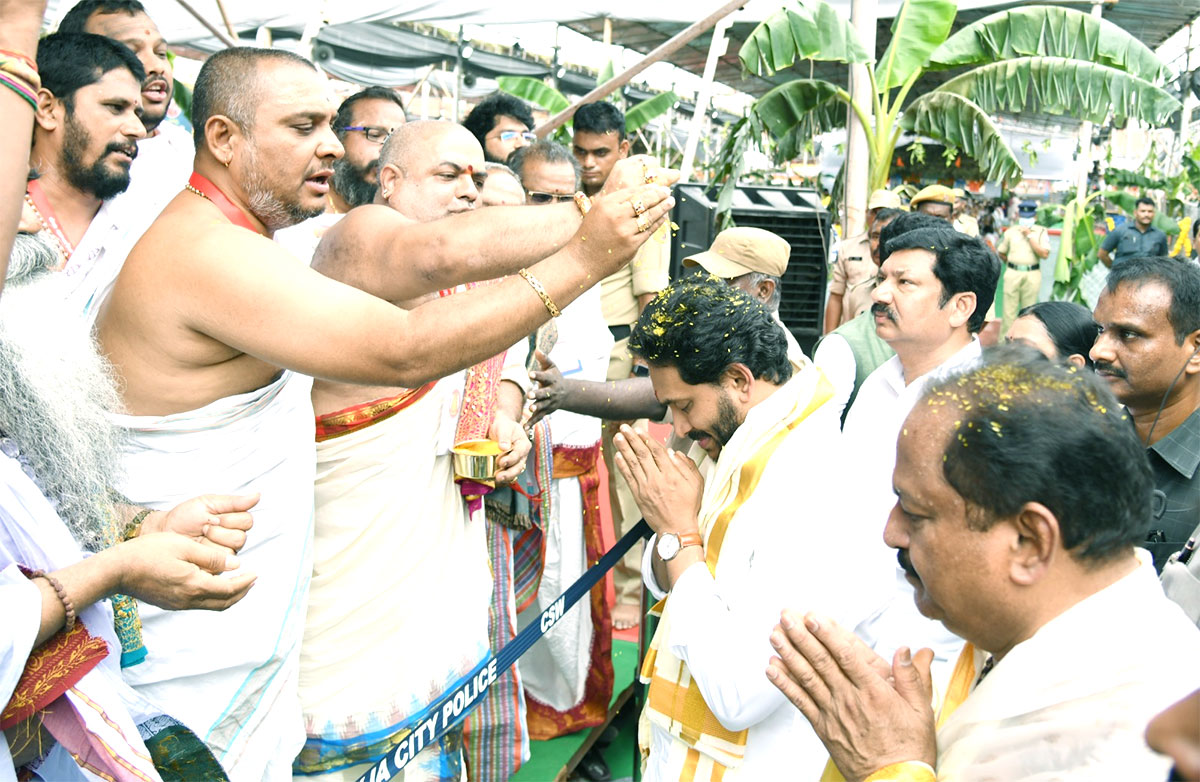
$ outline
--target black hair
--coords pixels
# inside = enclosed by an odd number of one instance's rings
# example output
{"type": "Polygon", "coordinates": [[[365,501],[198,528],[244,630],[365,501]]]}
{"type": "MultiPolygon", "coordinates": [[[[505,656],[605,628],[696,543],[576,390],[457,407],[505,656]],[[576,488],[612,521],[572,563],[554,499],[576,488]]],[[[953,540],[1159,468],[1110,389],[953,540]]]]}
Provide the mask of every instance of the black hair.
{"type": "Polygon", "coordinates": [[[1044,327],[1060,357],[1065,358],[1076,353],[1082,356],[1088,369],[1094,368],[1090,353],[1101,328],[1087,308],[1075,302],[1061,301],[1047,301],[1034,304],[1021,309],[1017,317],[1034,316],[1044,327]]]}
{"type": "Polygon", "coordinates": [[[517,176],[524,188],[524,167],[530,161],[538,161],[549,164],[565,164],[570,165],[574,173],[575,181],[575,189],[578,190],[581,184],[581,171],[580,164],[571,151],[561,144],[552,140],[540,140],[533,144],[518,148],[509,156],[508,165],[517,176]]]}
{"type": "Polygon", "coordinates": [[[477,139],[481,146],[485,146],[485,136],[494,129],[498,116],[509,116],[524,124],[531,131],[535,125],[531,109],[527,103],[519,98],[504,92],[496,92],[489,95],[476,105],[462,123],[477,139]]]}
{"type": "Polygon", "coordinates": [[[37,64],[42,86],[64,103],[69,111],[73,111],[73,96],[78,89],[97,82],[108,72],[123,68],[129,71],[139,85],[145,80],[145,71],[138,57],[125,45],[102,36],[85,33],[56,33],[44,38],[38,43],[37,64]]]}
{"type": "Polygon", "coordinates": [[[883,259],[900,250],[919,249],[934,253],[935,259],[932,270],[942,287],[939,306],[945,306],[953,295],[965,292],[974,292],[976,299],[975,309],[967,321],[968,331],[973,334],[979,332],[984,325],[986,313],[993,301],[1000,273],[1000,263],[996,256],[981,239],[958,232],[947,221],[924,215],[938,224],[914,224],[918,226],[903,232],[905,225],[913,225],[909,214],[898,218],[888,225],[881,234],[891,232],[884,243],[883,259]]]}
{"type": "Polygon", "coordinates": [[[616,105],[608,101],[598,101],[580,106],[576,111],[573,117],[573,133],[586,132],[600,134],[611,132],[618,133],[618,140],[625,140],[626,133],[625,115],[616,105]]]}
{"type": "Polygon", "coordinates": [[[86,24],[93,14],[111,14],[124,13],[130,16],[146,13],[145,7],[137,0],[81,0],[72,7],[62,19],[59,24],[57,32],[62,33],[81,33],[86,32],[86,24]]]}
{"type": "Polygon", "coordinates": [[[944,478],[968,504],[968,526],[984,531],[997,520],[1014,516],[1026,503],[1037,502],[1047,507],[1058,519],[1063,545],[1078,560],[1099,563],[1121,553],[1145,538],[1150,521],[1154,481],[1145,451],[1123,407],[1095,373],[1052,361],[1028,346],[1015,344],[986,349],[980,362],[931,383],[922,398],[931,407],[945,406],[953,410],[942,462],[944,478]]]}
{"type": "Polygon", "coordinates": [[[1113,266],[1108,275],[1106,285],[1107,291],[1114,294],[1120,285],[1128,283],[1139,287],[1147,283],[1156,282],[1167,288],[1171,294],[1171,304],[1167,314],[1174,331],[1177,345],[1182,345],[1188,335],[1200,329],[1200,267],[1185,260],[1162,257],[1143,256],[1129,259],[1113,266]]]}
{"type": "Polygon", "coordinates": [[[887,258],[890,253],[887,248],[888,242],[894,238],[911,231],[923,228],[945,228],[947,223],[944,219],[931,216],[922,212],[914,211],[903,212],[895,218],[881,230],[880,239],[880,256],[881,262],[887,258]]]}
{"type": "Polygon", "coordinates": [[[1142,196],[1137,199],[1135,203],[1135,207],[1143,205],[1149,205],[1156,208],[1156,204],[1154,200],[1146,196],[1142,196]]]}
{"type": "Polygon", "coordinates": [[[728,366],[740,363],[748,367],[755,378],[778,384],[786,382],[793,375],[784,332],[766,307],[748,294],[711,275],[697,274],[673,283],[657,295],[646,307],[633,328],[629,343],[629,351],[654,367],[671,366],[676,368],[682,380],[689,385],[717,384],[728,366]]]}
{"type": "Polygon", "coordinates": [[[908,214],[904,210],[896,208],[886,207],[877,210],[874,220],[875,224],[892,221],[901,215],[908,214]]]}
{"type": "Polygon", "coordinates": [[[389,88],[380,86],[370,86],[346,98],[340,105],[333,121],[334,130],[341,138],[345,134],[339,129],[350,125],[354,114],[353,109],[357,103],[367,100],[383,100],[392,102],[404,110],[404,104],[395,91],[389,88]]]}
{"type": "Polygon", "coordinates": [[[262,91],[257,71],[262,63],[271,61],[292,63],[316,70],[309,61],[286,50],[251,47],[233,47],[216,52],[206,60],[198,75],[193,89],[192,108],[193,133],[196,149],[202,149],[206,142],[205,124],[213,116],[226,116],[244,132],[250,132],[262,91]]]}

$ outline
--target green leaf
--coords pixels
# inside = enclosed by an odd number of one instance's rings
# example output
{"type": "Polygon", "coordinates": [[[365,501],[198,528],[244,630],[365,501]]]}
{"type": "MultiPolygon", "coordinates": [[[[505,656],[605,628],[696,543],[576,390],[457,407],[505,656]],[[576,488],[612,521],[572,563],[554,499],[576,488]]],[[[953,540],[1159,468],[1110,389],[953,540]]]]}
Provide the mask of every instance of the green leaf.
{"type": "Polygon", "coordinates": [[[935,91],[919,97],[906,107],[900,121],[901,127],[913,134],[928,137],[957,148],[976,161],[988,180],[999,182],[1020,180],[1023,168],[990,117],[980,106],[955,93],[935,91]]]}
{"type": "Polygon", "coordinates": [[[570,102],[564,95],[540,80],[529,77],[500,76],[497,80],[499,89],[536,105],[554,115],[568,107],[570,102]]]}
{"type": "Polygon", "coordinates": [[[1115,24],[1074,9],[1049,6],[1030,6],[992,14],[958,31],[931,55],[928,67],[933,70],[961,66],[976,66],[1021,57],[1045,56],[1060,57],[1104,65],[1129,73],[1149,82],[1161,85],[1171,76],[1169,69],[1146,45],[1115,24]]]}
{"type": "Polygon", "coordinates": [[[893,21],[891,41],[875,68],[876,83],[879,90],[885,93],[892,88],[901,86],[924,67],[930,54],[946,40],[957,12],[957,0],[906,0],[893,21]]]}
{"type": "Polygon", "coordinates": [[[799,0],[794,5],[780,9],[756,26],[738,53],[744,68],[759,75],[770,75],[790,67],[798,60],[806,59],[847,63],[868,62],[872,57],[862,46],[851,24],[823,0],[799,0]]]}
{"type": "Polygon", "coordinates": [[[845,125],[848,96],[845,91],[826,81],[810,79],[796,79],[774,88],[753,104],[751,110],[768,132],[775,144],[775,159],[788,160],[797,156],[804,142],[822,133],[845,125]]]}
{"type": "Polygon", "coordinates": [[[1167,92],[1145,80],[1111,67],[1057,57],[1020,57],[1012,60],[981,66],[944,83],[936,91],[958,94],[971,100],[987,112],[1036,113],[1069,116],[1100,123],[1113,119],[1134,118],[1159,127],[1182,105],[1167,92]]]}
{"type": "Polygon", "coordinates": [[[609,81],[614,77],[615,69],[614,62],[610,59],[605,64],[599,73],[597,80],[597,85],[601,85],[609,81]]]}
{"type": "Polygon", "coordinates": [[[190,123],[192,112],[192,89],[177,79],[174,83],[173,100],[190,123]]]}
{"type": "Polygon", "coordinates": [[[627,133],[633,133],[644,126],[651,120],[663,114],[673,107],[679,99],[675,92],[667,91],[644,101],[630,108],[625,115],[627,133]]]}
{"type": "Polygon", "coordinates": [[[1145,189],[1160,189],[1165,187],[1166,183],[1162,180],[1152,179],[1140,172],[1109,167],[1105,171],[1104,176],[1106,183],[1114,187],[1136,186],[1145,189]]]}

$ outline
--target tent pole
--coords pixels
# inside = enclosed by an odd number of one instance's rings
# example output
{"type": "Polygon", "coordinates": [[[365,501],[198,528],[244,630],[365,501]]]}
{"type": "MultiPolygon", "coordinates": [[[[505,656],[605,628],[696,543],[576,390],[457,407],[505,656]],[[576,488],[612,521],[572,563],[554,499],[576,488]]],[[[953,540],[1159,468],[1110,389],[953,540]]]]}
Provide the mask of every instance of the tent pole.
{"type": "Polygon", "coordinates": [[[719,21],[714,28],[711,42],[703,74],[703,78],[692,117],[680,167],[680,184],[690,181],[699,139],[707,126],[706,119],[711,98],[716,67],[720,58],[725,53],[728,42],[725,34],[731,22],[728,16],[719,21]]]}
{"type": "Polygon", "coordinates": [[[236,32],[233,26],[224,4],[223,0],[215,0],[219,12],[221,16],[226,29],[231,38],[236,38],[236,32]]]}
{"type": "Polygon", "coordinates": [[[233,48],[239,45],[234,39],[211,23],[197,11],[185,0],[176,0],[177,3],[218,39],[228,47],[233,48]]]}
{"type": "Polygon", "coordinates": [[[598,86],[575,103],[552,117],[533,131],[539,136],[545,138],[572,117],[580,105],[600,100],[629,83],[632,79],[651,65],[667,58],[715,25],[719,21],[743,5],[746,0],[729,0],[719,8],[707,16],[689,26],[650,52],[639,62],[607,82],[598,86]]]}

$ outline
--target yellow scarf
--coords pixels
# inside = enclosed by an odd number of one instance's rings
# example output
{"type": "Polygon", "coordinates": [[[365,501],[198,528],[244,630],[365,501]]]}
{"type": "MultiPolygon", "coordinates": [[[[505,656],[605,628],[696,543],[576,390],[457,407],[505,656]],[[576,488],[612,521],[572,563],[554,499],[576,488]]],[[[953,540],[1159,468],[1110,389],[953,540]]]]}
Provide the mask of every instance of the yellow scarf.
{"type": "MultiPolygon", "coordinates": [[[[951,715],[968,697],[977,676],[976,661],[977,654],[974,645],[967,641],[957,661],[937,716],[936,727],[939,730],[951,715]]],[[[881,782],[892,779],[896,782],[921,782],[932,779],[926,767],[901,763],[892,765],[871,774],[864,782],[881,782]]],[[[845,778],[830,759],[821,777],[819,782],[845,782],[845,778]]]]}
{"type": "MultiPolygon", "coordinates": [[[[731,731],[722,726],[705,702],[699,688],[695,686],[685,663],[667,650],[666,641],[669,631],[668,597],[653,608],[661,617],[640,672],[642,682],[650,684],[643,718],[667,731],[690,748],[685,765],[685,778],[700,765],[712,766],[711,779],[719,779],[727,768],[737,767],[743,760],[748,730],[731,731]]],[[[710,573],[714,575],[722,544],[729,526],[742,504],[753,494],[771,456],[788,435],[833,395],[833,386],[821,372],[811,395],[798,400],[789,413],[765,431],[747,449],[754,455],[733,471],[701,512],[700,531],[705,543],[705,560],[710,573]]],[[[642,745],[643,755],[649,747],[642,745]]]]}

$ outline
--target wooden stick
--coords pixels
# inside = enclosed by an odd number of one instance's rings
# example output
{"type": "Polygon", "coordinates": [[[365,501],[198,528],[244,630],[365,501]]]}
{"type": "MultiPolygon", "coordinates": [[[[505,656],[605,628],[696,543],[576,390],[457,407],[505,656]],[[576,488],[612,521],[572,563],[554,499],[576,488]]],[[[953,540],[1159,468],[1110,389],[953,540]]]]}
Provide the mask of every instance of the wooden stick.
{"type": "Polygon", "coordinates": [[[228,47],[233,48],[239,45],[234,39],[211,23],[185,0],[176,0],[181,7],[190,14],[217,38],[228,47]]]}
{"type": "Polygon", "coordinates": [[[579,106],[600,100],[629,83],[634,77],[650,66],[665,59],[710,29],[721,19],[744,5],[747,0],[727,0],[721,7],[704,18],[692,24],[650,52],[638,63],[594,89],[575,103],[552,117],[533,131],[540,137],[545,138],[572,117],[579,106]]]}
{"type": "Polygon", "coordinates": [[[215,0],[218,9],[230,38],[236,38],[237,35],[226,9],[223,0],[215,0]]]}

